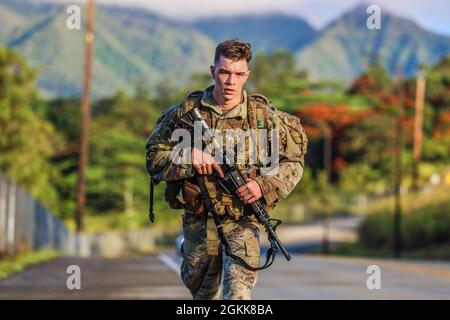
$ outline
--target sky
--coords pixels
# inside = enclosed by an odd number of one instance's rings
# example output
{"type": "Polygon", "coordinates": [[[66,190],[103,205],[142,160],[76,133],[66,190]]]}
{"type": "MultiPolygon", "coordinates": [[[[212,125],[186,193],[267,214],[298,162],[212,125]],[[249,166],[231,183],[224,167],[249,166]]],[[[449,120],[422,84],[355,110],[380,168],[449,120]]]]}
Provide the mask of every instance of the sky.
{"type": "MultiPolygon", "coordinates": [[[[399,16],[410,18],[426,29],[442,34],[450,36],[450,0],[344,0],[237,0],[112,0],[96,0],[100,3],[140,6],[148,8],[155,12],[168,17],[184,20],[192,20],[199,17],[224,16],[253,13],[257,14],[270,13],[283,13],[303,17],[316,28],[321,28],[348,10],[360,3],[375,4],[399,16]]],[[[67,0],[50,0],[58,2],[80,2],[67,0]]]]}

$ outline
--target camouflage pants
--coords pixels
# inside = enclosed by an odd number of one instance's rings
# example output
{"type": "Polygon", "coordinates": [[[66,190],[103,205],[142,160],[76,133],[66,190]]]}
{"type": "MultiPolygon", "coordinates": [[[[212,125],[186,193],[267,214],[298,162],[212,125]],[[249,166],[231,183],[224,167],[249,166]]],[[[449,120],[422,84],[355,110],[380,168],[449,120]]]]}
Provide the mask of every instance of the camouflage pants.
{"type": "MultiPolygon", "coordinates": [[[[190,213],[184,213],[183,218],[184,241],[182,250],[183,262],[181,268],[181,277],[185,285],[190,291],[195,300],[217,300],[221,298],[228,300],[251,300],[251,291],[257,282],[257,272],[249,270],[225,254],[220,248],[216,229],[212,218],[199,218],[190,213]],[[222,271],[223,273],[223,289],[221,294],[221,287],[222,271]]],[[[246,216],[236,222],[228,217],[223,219],[224,232],[230,244],[234,254],[242,258],[249,264],[256,267],[259,263],[260,248],[259,243],[259,230],[258,223],[250,217],[246,216]]]]}

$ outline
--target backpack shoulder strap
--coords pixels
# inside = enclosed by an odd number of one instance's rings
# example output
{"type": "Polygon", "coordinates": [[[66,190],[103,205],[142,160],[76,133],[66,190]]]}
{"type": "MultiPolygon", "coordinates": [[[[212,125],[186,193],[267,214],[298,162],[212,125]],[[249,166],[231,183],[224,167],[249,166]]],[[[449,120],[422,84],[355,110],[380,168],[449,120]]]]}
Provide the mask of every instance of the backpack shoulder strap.
{"type": "Polygon", "coordinates": [[[268,98],[261,94],[252,94],[248,96],[248,109],[247,109],[249,120],[249,124],[250,128],[267,128],[268,119],[272,117],[274,112],[275,108],[268,98]]]}
{"type": "Polygon", "coordinates": [[[184,115],[194,108],[200,101],[203,95],[204,91],[202,90],[195,90],[197,91],[193,91],[188,94],[186,99],[184,103],[182,109],[181,107],[181,112],[180,116],[182,116],[184,115]]]}
{"type": "Polygon", "coordinates": [[[256,94],[258,93],[249,95],[249,98],[251,98],[258,101],[262,103],[269,104],[270,104],[270,102],[268,98],[261,94],[256,94]]]}

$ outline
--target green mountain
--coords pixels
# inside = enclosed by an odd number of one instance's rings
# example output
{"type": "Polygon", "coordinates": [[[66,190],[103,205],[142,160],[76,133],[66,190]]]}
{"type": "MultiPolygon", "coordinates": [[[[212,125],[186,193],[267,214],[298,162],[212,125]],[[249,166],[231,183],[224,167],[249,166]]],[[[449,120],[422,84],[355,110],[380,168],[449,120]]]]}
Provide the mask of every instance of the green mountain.
{"type": "MultiPolygon", "coordinates": [[[[230,18],[216,18],[201,19],[191,23],[178,21],[162,17],[146,9],[117,6],[98,5],[97,10],[93,85],[92,90],[94,98],[112,94],[120,89],[131,93],[137,81],[146,83],[152,92],[160,82],[167,82],[174,86],[185,86],[193,73],[206,72],[213,58],[215,45],[226,38],[236,37],[251,42],[255,51],[271,52],[277,49],[286,49],[296,54],[299,68],[308,70],[311,78],[336,78],[349,81],[364,70],[371,56],[377,55],[391,73],[395,73],[396,66],[400,65],[406,75],[414,74],[421,63],[429,64],[434,63],[442,56],[450,53],[450,38],[429,32],[409,20],[397,17],[382,10],[382,30],[369,30],[366,26],[366,5],[357,7],[338,18],[321,31],[314,30],[304,19],[280,14],[239,16],[230,18]]],[[[66,4],[46,3],[27,0],[0,0],[0,44],[16,49],[40,72],[38,83],[40,90],[50,96],[81,96],[82,73],[84,54],[84,30],[67,30],[66,25],[66,4]]]]}
{"type": "MultiPolygon", "coordinates": [[[[206,61],[212,61],[214,44],[210,39],[192,27],[162,18],[146,10],[120,7],[98,5],[97,10],[93,88],[94,97],[110,94],[119,89],[131,91],[136,81],[145,81],[152,89],[161,81],[169,81],[173,84],[178,85],[186,83],[192,73],[204,70],[206,61]]],[[[49,95],[78,96],[81,92],[84,45],[84,30],[70,30],[66,28],[66,20],[68,16],[65,5],[39,3],[23,1],[0,0],[0,18],[2,26],[0,33],[0,40],[6,47],[17,49],[41,72],[38,82],[40,89],[49,95]]]]}
{"type": "Polygon", "coordinates": [[[331,23],[324,29],[315,41],[297,53],[297,61],[300,68],[308,70],[310,77],[314,79],[323,78],[335,78],[350,81],[364,70],[371,59],[377,59],[388,69],[391,74],[395,74],[398,66],[404,75],[409,76],[415,74],[420,64],[434,64],[443,56],[450,53],[450,37],[443,36],[427,31],[410,20],[398,17],[383,10],[381,14],[381,29],[369,30],[366,25],[368,15],[366,11],[367,5],[359,5],[331,23]]]}
{"type": "Polygon", "coordinates": [[[303,18],[279,14],[269,14],[267,15],[243,15],[232,17],[218,17],[204,18],[194,22],[192,25],[211,38],[217,43],[229,38],[238,38],[250,42],[256,51],[272,52],[277,49],[282,49],[296,52],[314,40],[318,32],[303,18]]]}

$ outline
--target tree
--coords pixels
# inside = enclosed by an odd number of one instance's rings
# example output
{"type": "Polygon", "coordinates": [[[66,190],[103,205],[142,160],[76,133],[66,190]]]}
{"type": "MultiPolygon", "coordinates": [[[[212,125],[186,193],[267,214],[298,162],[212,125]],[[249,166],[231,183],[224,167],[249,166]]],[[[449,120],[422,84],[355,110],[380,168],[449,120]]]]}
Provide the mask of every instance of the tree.
{"type": "MultiPolygon", "coordinates": [[[[141,97],[129,97],[121,95],[113,99],[107,99],[110,103],[108,112],[105,111],[92,119],[91,154],[90,165],[87,174],[88,181],[87,188],[88,207],[95,212],[109,211],[124,212],[131,214],[147,205],[148,189],[148,178],[145,168],[145,143],[147,136],[156,122],[159,112],[148,100],[141,97]]],[[[102,100],[96,104],[103,105],[102,100]]]]}
{"type": "MultiPolygon", "coordinates": [[[[323,144],[327,138],[331,139],[332,150],[328,150],[331,154],[331,172],[329,172],[334,181],[338,177],[339,171],[346,168],[347,162],[352,160],[345,158],[345,147],[346,143],[343,139],[348,131],[359,122],[365,119],[370,113],[366,111],[352,111],[347,105],[334,105],[321,103],[302,106],[296,113],[301,119],[311,141],[319,138],[323,139],[323,144]]],[[[317,169],[317,163],[311,163],[312,166],[317,169]]],[[[319,163],[319,168],[323,168],[320,164],[324,163],[323,159],[319,163]]],[[[325,150],[320,156],[325,157],[325,150]]],[[[315,154],[321,154],[318,150],[315,154]]]]}
{"type": "Polygon", "coordinates": [[[450,54],[449,56],[444,57],[435,65],[426,69],[427,88],[426,95],[426,100],[432,106],[433,113],[431,126],[425,127],[426,130],[430,130],[433,137],[438,140],[449,139],[450,133],[450,54]]]}
{"type": "Polygon", "coordinates": [[[57,207],[57,194],[49,181],[57,175],[52,168],[48,160],[54,152],[58,144],[53,127],[49,122],[41,118],[33,111],[32,106],[36,101],[35,82],[36,74],[21,56],[14,51],[0,47],[0,171],[12,178],[14,182],[40,200],[47,206],[53,209],[57,207]]]}
{"type": "Polygon", "coordinates": [[[354,94],[374,96],[379,96],[389,94],[391,90],[392,84],[388,71],[381,66],[378,62],[372,62],[366,72],[362,74],[353,81],[352,85],[349,90],[349,94],[354,94]]]}
{"type": "Polygon", "coordinates": [[[269,92],[279,92],[280,90],[286,92],[286,89],[296,91],[303,88],[305,84],[304,81],[308,75],[304,72],[298,71],[295,62],[294,56],[288,51],[279,50],[268,55],[263,53],[257,54],[251,65],[251,77],[250,75],[248,86],[251,91],[268,93],[269,92]]]}

